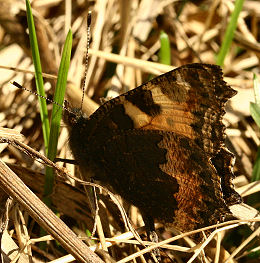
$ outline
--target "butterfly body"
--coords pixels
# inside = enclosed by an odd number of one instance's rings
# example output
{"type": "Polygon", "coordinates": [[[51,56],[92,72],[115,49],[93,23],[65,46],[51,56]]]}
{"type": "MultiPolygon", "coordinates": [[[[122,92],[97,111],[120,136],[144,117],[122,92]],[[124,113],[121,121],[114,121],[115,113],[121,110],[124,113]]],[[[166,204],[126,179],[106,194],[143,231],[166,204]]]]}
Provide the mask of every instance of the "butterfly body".
{"type": "Polygon", "coordinates": [[[94,113],[89,118],[79,112],[75,114],[66,112],[64,118],[69,128],[70,146],[74,156],[84,174],[88,177],[93,177],[102,183],[109,186],[126,200],[139,208],[147,226],[151,228],[155,219],[167,225],[172,225],[181,231],[187,231],[219,222],[229,213],[228,205],[241,202],[240,196],[235,192],[231,181],[233,177],[232,169],[233,161],[233,155],[224,147],[224,127],[222,120],[225,102],[236,93],[223,81],[221,69],[217,66],[205,64],[190,64],[176,69],[158,77],[140,86],[105,103],[94,113]]]}

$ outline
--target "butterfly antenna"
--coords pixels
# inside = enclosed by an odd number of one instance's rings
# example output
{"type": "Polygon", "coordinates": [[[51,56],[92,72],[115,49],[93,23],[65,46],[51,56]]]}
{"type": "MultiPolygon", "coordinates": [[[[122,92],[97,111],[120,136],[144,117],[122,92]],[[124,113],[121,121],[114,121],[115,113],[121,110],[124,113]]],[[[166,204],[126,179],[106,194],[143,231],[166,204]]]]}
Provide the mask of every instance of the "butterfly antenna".
{"type": "Polygon", "coordinates": [[[26,91],[31,93],[32,94],[42,98],[51,103],[55,104],[65,110],[73,114],[76,114],[74,113],[70,110],[62,105],[53,100],[43,96],[37,93],[25,88],[15,81],[14,81],[12,82],[11,83],[11,84],[18,88],[26,91]]]}
{"type": "Polygon", "coordinates": [[[86,79],[88,66],[89,54],[90,37],[90,33],[91,17],[91,11],[88,12],[87,21],[87,43],[85,59],[85,67],[83,83],[82,90],[82,96],[81,105],[80,109],[82,110],[85,93],[85,91],[86,79]]]}

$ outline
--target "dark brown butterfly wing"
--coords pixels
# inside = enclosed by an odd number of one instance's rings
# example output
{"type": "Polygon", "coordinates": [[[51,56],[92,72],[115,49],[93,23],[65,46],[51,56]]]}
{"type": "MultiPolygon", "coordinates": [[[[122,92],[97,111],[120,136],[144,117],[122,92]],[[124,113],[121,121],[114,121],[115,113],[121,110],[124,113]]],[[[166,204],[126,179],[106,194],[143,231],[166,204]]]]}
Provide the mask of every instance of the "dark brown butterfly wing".
{"type": "Polygon", "coordinates": [[[138,207],[145,218],[153,218],[163,223],[176,226],[179,230],[184,231],[192,230],[215,223],[222,220],[225,215],[229,213],[227,206],[223,198],[220,179],[214,167],[209,160],[206,154],[191,140],[181,135],[177,135],[170,132],[165,132],[150,130],[131,130],[127,131],[118,131],[106,142],[101,146],[94,143],[91,150],[92,154],[92,161],[105,173],[97,173],[97,179],[112,186],[114,190],[128,201],[138,207]]]}

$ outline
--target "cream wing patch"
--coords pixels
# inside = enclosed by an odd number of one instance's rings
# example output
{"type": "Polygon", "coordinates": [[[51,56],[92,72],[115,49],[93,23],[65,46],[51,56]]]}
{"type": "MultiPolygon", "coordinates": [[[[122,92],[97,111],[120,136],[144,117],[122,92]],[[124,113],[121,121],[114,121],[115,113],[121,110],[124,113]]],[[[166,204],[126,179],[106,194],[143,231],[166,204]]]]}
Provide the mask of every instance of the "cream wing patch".
{"type": "Polygon", "coordinates": [[[143,127],[147,125],[151,122],[152,119],[153,118],[142,111],[136,106],[129,101],[125,100],[123,106],[124,104],[125,113],[132,119],[135,128],[139,128],[143,127]]]}

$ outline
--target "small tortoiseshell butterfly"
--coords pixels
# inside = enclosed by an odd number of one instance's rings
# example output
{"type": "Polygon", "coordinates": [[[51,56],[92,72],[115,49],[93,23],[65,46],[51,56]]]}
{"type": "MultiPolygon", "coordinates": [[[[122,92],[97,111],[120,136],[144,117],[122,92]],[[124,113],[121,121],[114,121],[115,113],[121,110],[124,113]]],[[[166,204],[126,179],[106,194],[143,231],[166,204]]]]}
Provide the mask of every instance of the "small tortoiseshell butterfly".
{"type": "Polygon", "coordinates": [[[71,150],[84,175],[98,180],[103,184],[108,185],[126,200],[139,208],[148,230],[154,230],[154,219],[166,225],[173,226],[179,230],[185,232],[220,222],[230,213],[228,206],[241,202],[241,198],[232,186],[234,156],[225,146],[224,141],[225,137],[222,119],[225,112],[224,108],[226,101],[237,93],[223,81],[221,68],[215,65],[203,64],[190,64],[179,67],[105,103],[96,110],[90,117],[86,117],[80,110],[70,109],[75,113],[64,111],[64,121],[68,125],[71,150]]]}

